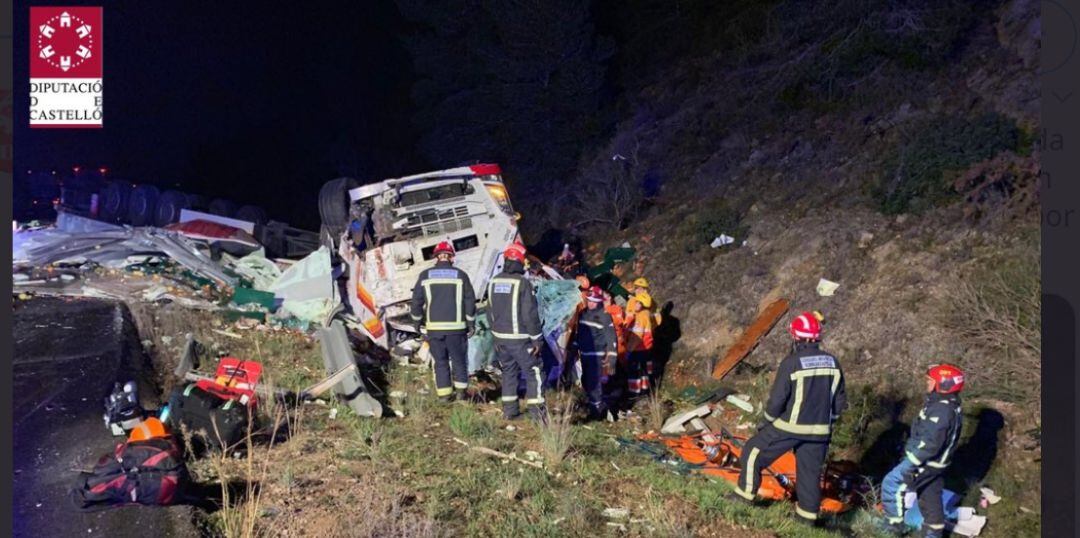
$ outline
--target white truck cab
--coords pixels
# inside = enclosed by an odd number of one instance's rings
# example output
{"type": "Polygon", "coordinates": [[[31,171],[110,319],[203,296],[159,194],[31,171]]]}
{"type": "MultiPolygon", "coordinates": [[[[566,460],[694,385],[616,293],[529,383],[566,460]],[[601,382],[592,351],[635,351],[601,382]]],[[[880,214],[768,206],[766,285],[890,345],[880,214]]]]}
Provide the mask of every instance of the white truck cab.
{"type": "Polygon", "coordinates": [[[488,280],[502,269],[502,251],[518,238],[518,216],[513,210],[497,164],[478,164],[386,180],[348,189],[348,224],[338,237],[337,250],[349,273],[346,299],[362,331],[384,350],[415,334],[408,312],[413,287],[421,271],[434,265],[433,249],[440,241],[451,241],[457,253],[453,264],[467,273],[475,289],[478,302],[483,300],[488,280]]]}

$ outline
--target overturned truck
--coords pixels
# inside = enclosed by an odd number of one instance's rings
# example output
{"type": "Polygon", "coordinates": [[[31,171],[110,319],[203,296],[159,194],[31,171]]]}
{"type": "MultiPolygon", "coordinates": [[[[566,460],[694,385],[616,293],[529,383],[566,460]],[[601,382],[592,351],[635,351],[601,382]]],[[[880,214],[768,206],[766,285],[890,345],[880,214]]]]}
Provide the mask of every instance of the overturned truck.
{"type": "MultiPolygon", "coordinates": [[[[488,280],[503,269],[503,251],[520,236],[517,223],[521,216],[513,210],[498,164],[479,164],[390,179],[360,186],[351,178],[340,178],[326,183],[320,192],[321,242],[337,253],[346,272],[343,304],[358,321],[352,326],[395,357],[410,356],[422,349],[414,324],[409,317],[409,301],[419,273],[435,264],[433,249],[440,241],[451,241],[456,251],[455,265],[470,275],[482,311],[488,280]]],[[[534,277],[551,284],[540,288],[541,313],[545,313],[545,335],[550,353],[561,364],[569,334],[567,328],[579,298],[575,285],[533,259],[534,277]]],[[[470,373],[490,364],[490,352],[485,350],[482,329],[470,343],[470,373]]]]}

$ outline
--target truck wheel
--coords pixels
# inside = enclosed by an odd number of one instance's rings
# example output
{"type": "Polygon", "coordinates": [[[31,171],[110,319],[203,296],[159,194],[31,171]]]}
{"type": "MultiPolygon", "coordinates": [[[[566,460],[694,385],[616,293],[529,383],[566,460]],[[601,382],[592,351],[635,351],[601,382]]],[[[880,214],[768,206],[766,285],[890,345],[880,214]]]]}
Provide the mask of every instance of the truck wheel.
{"type": "Polygon", "coordinates": [[[128,221],[134,226],[144,226],[153,224],[156,206],[159,196],[159,191],[157,187],[150,185],[139,185],[131,192],[128,209],[128,221]]]}
{"type": "Polygon", "coordinates": [[[343,177],[326,182],[319,192],[319,207],[320,215],[323,225],[328,228],[335,238],[345,231],[349,221],[349,211],[350,201],[348,191],[358,186],[358,181],[353,178],[343,177]]]}
{"type": "Polygon", "coordinates": [[[169,190],[162,194],[158,200],[155,211],[154,226],[162,227],[179,221],[181,210],[187,207],[189,197],[184,193],[173,190],[169,190]]]}
{"type": "Polygon", "coordinates": [[[257,230],[261,228],[267,221],[267,214],[261,207],[250,205],[246,205],[241,207],[236,213],[236,217],[237,219],[254,223],[257,230]]]}
{"type": "Polygon", "coordinates": [[[101,190],[99,204],[99,218],[106,222],[115,223],[127,216],[129,198],[132,190],[130,186],[117,182],[110,182],[101,190]]]}
{"type": "Polygon", "coordinates": [[[212,214],[232,218],[236,212],[236,204],[229,200],[219,198],[213,200],[208,207],[208,212],[212,214]]]}

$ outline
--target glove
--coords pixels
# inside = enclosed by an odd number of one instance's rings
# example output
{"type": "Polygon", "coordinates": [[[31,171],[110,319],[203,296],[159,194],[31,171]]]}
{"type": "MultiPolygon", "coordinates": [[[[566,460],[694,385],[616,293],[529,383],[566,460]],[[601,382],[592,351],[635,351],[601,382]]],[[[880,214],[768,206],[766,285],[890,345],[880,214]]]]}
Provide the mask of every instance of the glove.
{"type": "Polygon", "coordinates": [[[921,466],[913,466],[904,472],[902,477],[904,482],[908,487],[910,489],[915,490],[919,476],[924,472],[924,468],[921,466]]]}
{"type": "Polygon", "coordinates": [[[533,340],[529,352],[533,357],[539,357],[541,349],[540,343],[538,340],[533,340]]]}
{"type": "Polygon", "coordinates": [[[760,432],[772,423],[767,421],[763,421],[757,425],[756,430],[758,432],[760,432]]]}
{"type": "Polygon", "coordinates": [[[471,338],[474,336],[475,332],[475,326],[471,324],[467,325],[467,330],[466,334],[467,338],[471,338]]]}

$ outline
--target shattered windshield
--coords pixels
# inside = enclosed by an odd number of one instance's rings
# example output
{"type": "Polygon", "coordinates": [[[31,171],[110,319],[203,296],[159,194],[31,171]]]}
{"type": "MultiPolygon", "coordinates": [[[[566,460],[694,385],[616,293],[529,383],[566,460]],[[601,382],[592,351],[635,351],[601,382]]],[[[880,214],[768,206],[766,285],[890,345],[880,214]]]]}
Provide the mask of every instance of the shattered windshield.
{"type": "Polygon", "coordinates": [[[474,187],[466,181],[449,184],[426,189],[399,193],[398,198],[397,207],[404,207],[461,197],[474,193],[474,187]]]}

